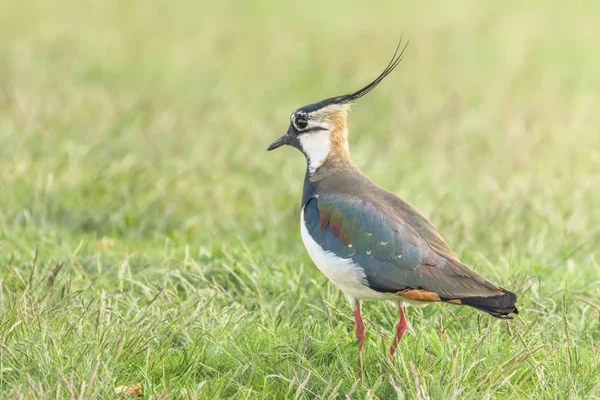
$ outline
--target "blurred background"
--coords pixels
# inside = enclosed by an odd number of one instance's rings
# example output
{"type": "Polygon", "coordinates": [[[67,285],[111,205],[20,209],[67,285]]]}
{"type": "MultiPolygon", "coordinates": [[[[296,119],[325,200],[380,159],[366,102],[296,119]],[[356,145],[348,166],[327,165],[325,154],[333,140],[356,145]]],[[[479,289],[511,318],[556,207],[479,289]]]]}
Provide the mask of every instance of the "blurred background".
{"type": "MultiPolygon", "coordinates": [[[[399,391],[409,398],[422,397],[543,395],[566,397],[598,396],[594,341],[600,340],[600,265],[600,3],[593,1],[380,1],[287,2],[265,1],[30,1],[4,1],[0,6],[0,339],[0,388],[5,395],[42,396],[49,393],[103,397],[118,385],[139,384],[150,397],[245,394],[246,398],[324,396],[371,391],[383,399],[399,391]],[[310,262],[299,237],[298,218],[305,165],[302,155],[289,148],[266,154],[267,145],[286,130],[291,112],[303,105],[355,90],[374,78],[385,67],[401,35],[411,41],[401,65],[382,85],[354,106],[350,116],[350,149],[355,163],[374,181],[411,202],[430,218],[466,264],[519,294],[522,316],[508,336],[506,326],[467,309],[434,306],[409,312],[414,327],[395,373],[396,389],[373,368],[365,386],[353,387],[356,360],[351,315],[343,299],[310,262]],[[439,314],[450,322],[445,342],[437,330],[439,314]],[[453,367],[449,382],[439,374],[453,367]]],[[[379,363],[393,326],[394,310],[369,304],[367,359],[379,363]]]]}

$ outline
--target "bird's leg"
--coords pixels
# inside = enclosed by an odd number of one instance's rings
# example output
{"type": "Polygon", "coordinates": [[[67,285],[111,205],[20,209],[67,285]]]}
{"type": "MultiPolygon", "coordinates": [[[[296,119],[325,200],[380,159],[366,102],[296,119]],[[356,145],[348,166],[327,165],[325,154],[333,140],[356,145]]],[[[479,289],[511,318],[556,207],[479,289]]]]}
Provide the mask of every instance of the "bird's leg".
{"type": "Polygon", "coordinates": [[[403,307],[402,303],[400,303],[398,308],[399,312],[399,321],[396,326],[396,333],[392,344],[389,351],[390,358],[392,358],[396,351],[397,346],[407,328],[407,321],[404,314],[403,307]]]}
{"type": "Polygon", "coordinates": [[[362,318],[360,308],[360,304],[358,300],[354,300],[352,303],[352,307],[354,312],[355,322],[356,327],[355,332],[358,342],[359,346],[358,367],[358,374],[360,379],[362,380],[362,362],[364,345],[364,341],[365,327],[362,318]]]}

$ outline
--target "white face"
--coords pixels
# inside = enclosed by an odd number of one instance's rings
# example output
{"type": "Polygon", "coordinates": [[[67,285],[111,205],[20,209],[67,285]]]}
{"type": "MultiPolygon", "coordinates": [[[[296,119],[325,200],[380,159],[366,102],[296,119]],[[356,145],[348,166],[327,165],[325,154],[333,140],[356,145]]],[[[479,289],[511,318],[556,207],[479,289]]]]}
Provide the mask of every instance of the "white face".
{"type": "MultiPolygon", "coordinates": [[[[292,123],[298,134],[298,138],[300,145],[308,160],[309,173],[312,175],[324,162],[328,157],[332,151],[332,141],[331,136],[335,127],[331,125],[331,115],[340,112],[346,113],[348,109],[348,105],[333,105],[328,107],[321,109],[308,115],[299,113],[292,114],[291,119],[292,123]]],[[[343,130],[345,135],[347,135],[347,131],[344,124],[343,130]]]]}
{"type": "Polygon", "coordinates": [[[309,173],[313,174],[317,168],[321,166],[328,156],[331,151],[331,142],[329,129],[325,130],[319,130],[312,132],[308,132],[300,135],[299,140],[303,150],[307,157],[309,169],[309,173]]]}

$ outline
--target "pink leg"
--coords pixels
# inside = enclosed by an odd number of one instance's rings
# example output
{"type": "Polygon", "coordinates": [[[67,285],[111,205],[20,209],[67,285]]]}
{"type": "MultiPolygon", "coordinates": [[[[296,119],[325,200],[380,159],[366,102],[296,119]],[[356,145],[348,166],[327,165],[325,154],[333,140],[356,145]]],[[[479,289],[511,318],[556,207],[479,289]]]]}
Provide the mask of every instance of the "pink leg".
{"type": "Polygon", "coordinates": [[[364,345],[364,339],[365,329],[360,310],[360,304],[354,310],[355,321],[356,327],[355,333],[358,340],[359,346],[358,369],[358,374],[360,379],[362,380],[362,360],[364,345]]]}
{"type": "Polygon", "coordinates": [[[402,304],[399,304],[399,321],[396,327],[396,333],[392,344],[389,351],[390,359],[395,354],[397,346],[407,328],[407,321],[405,317],[402,304]]]}

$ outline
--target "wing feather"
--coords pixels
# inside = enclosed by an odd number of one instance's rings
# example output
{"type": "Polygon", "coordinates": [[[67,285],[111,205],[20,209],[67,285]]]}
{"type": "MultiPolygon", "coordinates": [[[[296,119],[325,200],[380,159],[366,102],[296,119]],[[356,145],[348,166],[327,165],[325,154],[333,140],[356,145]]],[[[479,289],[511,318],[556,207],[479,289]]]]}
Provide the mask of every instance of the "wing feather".
{"type": "Polygon", "coordinates": [[[371,203],[355,196],[343,194],[322,194],[317,198],[310,199],[305,206],[305,222],[309,231],[316,233],[313,238],[326,250],[335,253],[341,257],[351,258],[364,269],[368,284],[373,290],[394,293],[409,290],[420,289],[436,293],[440,298],[453,299],[472,296],[498,296],[503,290],[464,266],[430,223],[407,203],[398,211],[375,206],[371,203]]]}

